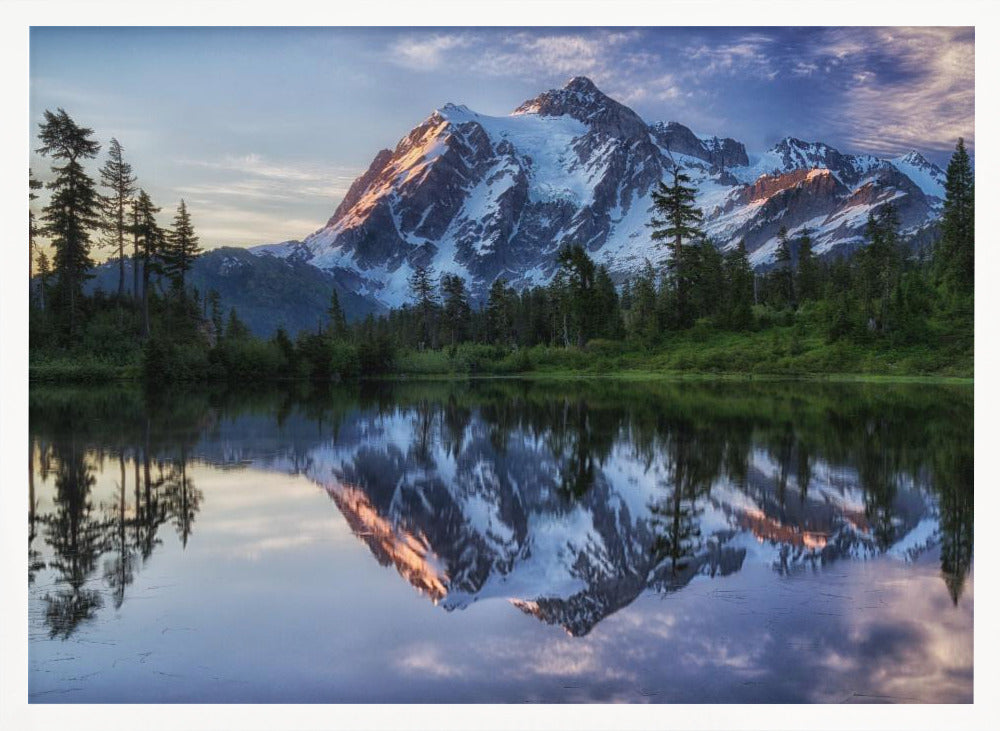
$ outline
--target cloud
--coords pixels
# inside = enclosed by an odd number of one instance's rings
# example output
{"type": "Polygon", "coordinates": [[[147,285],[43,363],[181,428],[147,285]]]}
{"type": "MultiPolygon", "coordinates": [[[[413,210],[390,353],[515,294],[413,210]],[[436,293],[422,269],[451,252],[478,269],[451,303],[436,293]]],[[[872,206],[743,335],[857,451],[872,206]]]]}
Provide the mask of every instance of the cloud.
{"type": "Polygon", "coordinates": [[[429,71],[451,68],[489,76],[536,79],[585,74],[593,76],[596,81],[606,81],[631,69],[648,68],[660,62],[660,57],[641,48],[638,43],[643,33],[635,30],[615,31],[585,30],[581,32],[537,31],[508,32],[486,31],[451,34],[436,34],[432,36],[409,35],[391,42],[386,50],[389,61],[413,69],[429,71]]]}
{"type": "Polygon", "coordinates": [[[320,182],[334,180],[353,180],[361,171],[355,168],[321,163],[285,163],[281,164],[269,161],[257,153],[251,153],[240,156],[228,156],[219,160],[180,160],[180,164],[247,175],[262,179],[271,180],[287,184],[314,184],[320,182]]]}
{"type": "Polygon", "coordinates": [[[717,74],[736,75],[769,80],[775,79],[779,73],[772,50],[774,39],[768,36],[757,34],[749,34],[741,37],[732,42],[709,44],[705,43],[688,49],[687,54],[692,60],[699,76],[713,75],[717,74]]]}
{"type": "Polygon", "coordinates": [[[864,37],[845,38],[839,31],[827,46],[818,48],[816,53],[821,63],[838,62],[852,66],[842,98],[842,131],[847,143],[859,149],[891,154],[914,148],[941,151],[952,150],[959,136],[964,136],[970,146],[974,146],[974,39],[970,28],[888,28],[859,31],[864,37]]]}
{"type": "Polygon", "coordinates": [[[218,246],[248,246],[278,242],[307,235],[320,227],[324,221],[311,218],[300,218],[274,212],[263,212],[239,205],[225,205],[211,198],[188,200],[192,213],[197,216],[196,229],[204,247],[211,248],[218,246]]]}
{"type": "Polygon", "coordinates": [[[259,154],[251,153],[214,160],[180,160],[179,164],[207,172],[209,178],[178,186],[175,190],[199,216],[199,231],[204,241],[213,245],[250,245],[284,240],[316,230],[346,193],[351,183],[362,171],[350,167],[311,162],[275,162],[259,154]],[[312,210],[326,212],[313,219],[305,217],[312,210]]]}
{"type": "Polygon", "coordinates": [[[391,44],[389,57],[392,62],[407,68],[427,71],[436,70],[444,63],[448,52],[457,49],[468,48],[474,40],[469,36],[464,34],[439,34],[430,37],[408,36],[397,40],[391,44]]]}

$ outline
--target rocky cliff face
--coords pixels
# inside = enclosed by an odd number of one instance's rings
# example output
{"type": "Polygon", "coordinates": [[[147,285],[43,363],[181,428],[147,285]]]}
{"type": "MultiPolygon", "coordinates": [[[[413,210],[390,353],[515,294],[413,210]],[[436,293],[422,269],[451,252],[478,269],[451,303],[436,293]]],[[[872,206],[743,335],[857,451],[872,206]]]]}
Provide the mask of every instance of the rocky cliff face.
{"type": "Polygon", "coordinates": [[[257,248],[256,253],[278,257],[293,256],[330,273],[340,285],[389,307],[408,299],[407,279],[417,264],[462,275],[476,296],[482,296],[494,280],[503,276],[516,286],[546,283],[553,275],[555,254],[562,245],[581,244],[620,278],[638,270],[647,259],[658,265],[667,255],[648,238],[653,191],[675,166],[683,167],[698,189],[697,202],[705,214],[705,232],[723,249],[744,240],[756,265],[769,263],[778,229],[784,224],[794,235],[808,228],[820,253],[861,245],[868,213],[891,201],[899,210],[904,231],[915,232],[937,218],[943,193],[943,173],[916,153],[894,160],[842,153],[827,145],[786,138],[762,154],[752,155],[735,139],[699,136],[677,122],[647,124],[634,111],[603,94],[589,79],[580,77],[523,103],[507,117],[482,116],[463,106],[444,105],[400,141],[394,150],[380,150],[367,171],[357,179],[326,225],[302,241],[257,248]]]}

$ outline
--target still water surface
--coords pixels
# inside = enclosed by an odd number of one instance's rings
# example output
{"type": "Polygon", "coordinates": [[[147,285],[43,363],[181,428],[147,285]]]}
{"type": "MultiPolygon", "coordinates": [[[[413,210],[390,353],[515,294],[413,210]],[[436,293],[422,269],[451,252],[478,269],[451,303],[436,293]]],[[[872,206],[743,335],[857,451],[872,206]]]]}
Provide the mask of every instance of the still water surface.
{"type": "Polygon", "coordinates": [[[794,383],[536,383],[506,380],[349,386],[317,392],[226,393],[34,388],[30,396],[29,691],[31,702],[971,702],[973,674],[973,395],[971,387],[794,383]]]}

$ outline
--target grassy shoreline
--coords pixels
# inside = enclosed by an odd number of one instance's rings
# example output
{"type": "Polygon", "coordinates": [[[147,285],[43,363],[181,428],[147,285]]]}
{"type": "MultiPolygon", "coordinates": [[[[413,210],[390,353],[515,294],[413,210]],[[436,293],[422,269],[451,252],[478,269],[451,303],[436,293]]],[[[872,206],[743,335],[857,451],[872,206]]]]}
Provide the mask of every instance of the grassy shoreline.
{"type": "MultiPolygon", "coordinates": [[[[661,369],[646,367],[629,367],[618,369],[599,369],[560,367],[534,367],[528,370],[478,371],[474,372],[444,369],[402,369],[388,374],[361,377],[370,380],[506,379],[561,380],[596,379],[630,381],[668,380],[677,381],[801,381],[879,383],[928,383],[975,384],[971,366],[967,373],[895,373],[858,371],[776,372],[766,370],[746,371],[661,369]]],[[[142,381],[142,369],[140,363],[104,364],[67,358],[58,360],[49,359],[42,363],[29,363],[29,382],[35,384],[86,383],[134,383],[142,381]]],[[[275,383],[296,383],[302,379],[273,378],[268,381],[275,383]]]]}
{"type": "MultiPolygon", "coordinates": [[[[641,380],[654,378],[691,379],[777,379],[854,381],[971,382],[975,379],[972,333],[941,331],[932,345],[926,342],[903,344],[875,338],[843,338],[830,343],[824,336],[792,325],[739,333],[700,326],[670,334],[650,346],[629,340],[592,340],[580,348],[544,345],[517,348],[468,342],[435,350],[393,349],[383,367],[367,370],[358,345],[350,342],[329,342],[326,373],[339,374],[346,380],[369,377],[404,378],[446,378],[511,376],[556,379],[596,377],[641,380]]],[[[295,380],[309,375],[272,341],[253,339],[233,342],[211,368],[205,353],[187,348],[185,357],[158,361],[155,381],[170,380],[197,382],[215,380],[245,381],[295,380]],[[184,369],[193,352],[201,366],[170,374],[173,368],[184,369]]],[[[39,382],[103,382],[141,380],[144,374],[144,348],[138,347],[104,358],[88,350],[35,352],[29,354],[29,379],[39,382]]],[[[315,349],[295,358],[324,356],[315,349]]]]}

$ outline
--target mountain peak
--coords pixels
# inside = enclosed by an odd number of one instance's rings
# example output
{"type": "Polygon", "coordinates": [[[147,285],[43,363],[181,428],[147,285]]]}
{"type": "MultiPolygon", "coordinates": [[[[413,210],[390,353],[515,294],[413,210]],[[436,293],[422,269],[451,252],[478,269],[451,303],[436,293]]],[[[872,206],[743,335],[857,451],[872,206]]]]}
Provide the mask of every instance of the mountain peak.
{"type": "Polygon", "coordinates": [[[550,89],[527,101],[514,110],[514,115],[527,114],[537,114],[543,116],[558,116],[569,115],[584,121],[605,109],[622,106],[602,92],[588,77],[577,76],[570,79],[561,89],[550,89]]]}
{"type": "Polygon", "coordinates": [[[904,155],[898,160],[902,163],[909,164],[918,167],[930,167],[931,163],[919,152],[912,149],[904,155]]]}
{"type": "Polygon", "coordinates": [[[776,143],[772,149],[773,151],[794,150],[809,151],[815,153],[830,149],[829,145],[822,142],[809,142],[790,136],[786,136],[776,143]]]}
{"type": "Polygon", "coordinates": [[[645,136],[648,127],[634,111],[601,92],[589,78],[582,76],[575,76],[561,89],[551,89],[525,102],[513,111],[513,115],[533,114],[549,117],[569,116],[587,125],[591,131],[619,138],[645,136]]]}
{"type": "Polygon", "coordinates": [[[584,76],[575,76],[568,81],[563,88],[569,91],[573,91],[579,93],[601,93],[592,80],[584,76]]]}

